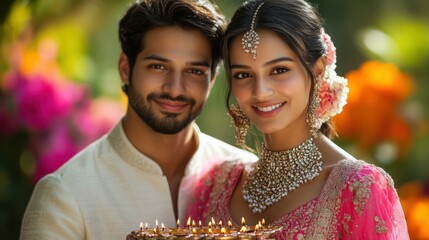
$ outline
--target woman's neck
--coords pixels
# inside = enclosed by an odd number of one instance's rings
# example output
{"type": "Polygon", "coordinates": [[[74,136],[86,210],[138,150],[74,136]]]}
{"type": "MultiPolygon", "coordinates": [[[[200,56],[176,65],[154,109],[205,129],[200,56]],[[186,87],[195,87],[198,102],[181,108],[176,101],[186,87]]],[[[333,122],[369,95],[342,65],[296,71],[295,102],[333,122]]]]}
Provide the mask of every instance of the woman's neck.
{"type": "Polygon", "coordinates": [[[267,149],[274,151],[279,151],[291,149],[299,145],[311,137],[310,131],[308,125],[300,127],[290,127],[287,129],[273,133],[268,134],[264,134],[264,143],[267,149]]]}

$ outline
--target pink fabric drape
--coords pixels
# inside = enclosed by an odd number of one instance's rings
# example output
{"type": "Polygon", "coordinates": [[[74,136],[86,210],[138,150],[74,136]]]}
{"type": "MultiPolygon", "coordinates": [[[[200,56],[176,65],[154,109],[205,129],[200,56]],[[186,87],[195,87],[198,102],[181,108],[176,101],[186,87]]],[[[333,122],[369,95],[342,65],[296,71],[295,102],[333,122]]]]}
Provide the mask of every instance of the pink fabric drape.
{"type": "MultiPolygon", "coordinates": [[[[406,223],[401,205],[391,177],[380,168],[359,160],[342,160],[333,169],[320,195],[315,199],[292,211],[278,219],[274,223],[283,226],[283,231],[275,236],[276,239],[397,239],[404,240],[409,239],[406,223]]],[[[188,215],[194,219],[207,223],[212,217],[225,222],[232,219],[229,210],[229,201],[238,182],[240,175],[244,168],[244,164],[237,162],[229,162],[215,167],[196,183],[195,195],[188,209],[188,215]]]]}

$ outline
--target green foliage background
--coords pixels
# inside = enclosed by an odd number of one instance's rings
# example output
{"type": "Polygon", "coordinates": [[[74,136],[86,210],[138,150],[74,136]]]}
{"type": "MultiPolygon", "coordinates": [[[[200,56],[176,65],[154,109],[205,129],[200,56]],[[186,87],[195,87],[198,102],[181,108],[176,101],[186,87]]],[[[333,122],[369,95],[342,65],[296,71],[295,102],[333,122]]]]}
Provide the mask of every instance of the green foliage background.
{"type": "MultiPolygon", "coordinates": [[[[337,48],[337,72],[341,75],[358,68],[363,62],[372,59],[394,63],[403,71],[412,75],[416,82],[416,91],[410,100],[418,107],[419,118],[423,125],[416,134],[414,144],[406,159],[391,163],[376,163],[382,166],[394,177],[398,186],[409,181],[416,180],[428,183],[429,169],[429,151],[428,120],[429,96],[426,92],[429,87],[429,0],[363,0],[359,1],[341,0],[313,0],[325,20],[326,30],[331,36],[337,48]],[[393,41],[395,47],[383,52],[371,49],[365,39],[369,30],[376,30],[383,33],[393,41]]],[[[19,1],[1,0],[0,5],[0,46],[2,50],[0,57],[0,74],[6,72],[10,66],[3,60],[6,43],[16,38],[23,26],[20,22],[30,19],[32,31],[40,36],[47,35],[54,36],[59,43],[60,49],[58,61],[66,75],[75,81],[90,85],[93,96],[106,96],[116,99],[120,99],[119,92],[120,83],[116,68],[117,61],[120,51],[117,30],[118,22],[130,2],[122,0],[64,0],[60,1],[48,0],[19,1]],[[21,16],[11,16],[11,10],[18,5],[27,6],[30,12],[21,16]]],[[[16,156],[22,157],[22,136],[15,136],[11,139],[0,139],[0,236],[5,239],[18,239],[21,219],[33,187],[29,176],[24,173],[16,156]],[[11,148],[17,151],[9,156],[2,154],[11,148]]],[[[234,134],[224,106],[225,90],[225,80],[221,71],[204,111],[197,121],[202,130],[229,143],[234,143],[234,134]]],[[[217,0],[216,3],[229,19],[233,12],[242,2],[241,0],[217,0]]],[[[379,40],[372,40],[374,44],[379,40]]]]}

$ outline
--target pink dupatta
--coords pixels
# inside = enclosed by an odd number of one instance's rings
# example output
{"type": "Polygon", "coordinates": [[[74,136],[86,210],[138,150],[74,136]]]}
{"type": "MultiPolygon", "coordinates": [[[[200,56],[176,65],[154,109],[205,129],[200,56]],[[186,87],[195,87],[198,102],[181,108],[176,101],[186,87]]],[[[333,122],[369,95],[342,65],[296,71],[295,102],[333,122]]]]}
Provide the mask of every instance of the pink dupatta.
{"type": "MultiPolygon", "coordinates": [[[[276,224],[284,225],[283,231],[275,236],[276,239],[401,239],[409,239],[405,217],[391,177],[380,168],[359,160],[341,160],[333,169],[319,197],[298,208],[275,221],[276,224]]],[[[229,202],[244,166],[241,162],[226,162],[221,165],[217,165],[196,183],[195,195],[188,209],[188,215],[195,219],[207,223],[212,217],[224,221],[232,220],[229,210],[229,202]]]]}

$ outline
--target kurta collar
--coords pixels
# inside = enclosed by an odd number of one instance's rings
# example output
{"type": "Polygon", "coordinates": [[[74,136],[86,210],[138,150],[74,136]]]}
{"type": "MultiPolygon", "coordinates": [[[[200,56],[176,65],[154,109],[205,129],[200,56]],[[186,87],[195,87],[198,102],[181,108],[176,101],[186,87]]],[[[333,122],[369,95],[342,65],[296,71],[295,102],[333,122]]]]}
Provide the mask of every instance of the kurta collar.
{"type": "MultiPolygon", "coordinates": [[[[127,162],[131,165],[151,174],[161,175],[162,177],[163,173],[161,167],[152,159],[137,150],[131,143],[126,136],[123,128],[122,119],[112,130],[107,137],[109,142],[114,150],[123,160],[127,162]]],[[[193,123],[193,133],[196,141],[197,147],[196,151],[189,161],[185,170],[185,176],[191,174],[195,173],[196,159],[201,155],[200,144],[200,131],[197,125],[193,123]]]]}

